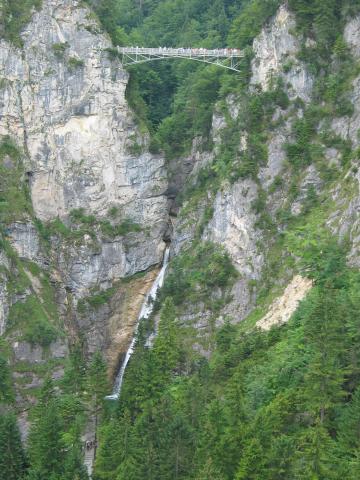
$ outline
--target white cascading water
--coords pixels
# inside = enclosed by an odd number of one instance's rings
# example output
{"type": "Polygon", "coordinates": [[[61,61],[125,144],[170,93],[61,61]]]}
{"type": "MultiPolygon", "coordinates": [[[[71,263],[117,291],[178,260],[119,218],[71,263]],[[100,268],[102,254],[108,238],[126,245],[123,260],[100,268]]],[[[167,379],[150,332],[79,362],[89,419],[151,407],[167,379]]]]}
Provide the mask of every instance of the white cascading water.
{"type": "Polygon", "coordinates": [[[153,310],[155,301],[159,290],[162,287],[169,260],[170,251],[170,247],[167,247],[164,254],[162,267],[150,290],[146,296],[139,315],[132,341],[127,351],[123,362],[116,377],[112,394],[105,398],[111,400],[116,400],[119,398],[126,368],[133,353],[138,329],[141,320],[149,318],[153,310]]]}

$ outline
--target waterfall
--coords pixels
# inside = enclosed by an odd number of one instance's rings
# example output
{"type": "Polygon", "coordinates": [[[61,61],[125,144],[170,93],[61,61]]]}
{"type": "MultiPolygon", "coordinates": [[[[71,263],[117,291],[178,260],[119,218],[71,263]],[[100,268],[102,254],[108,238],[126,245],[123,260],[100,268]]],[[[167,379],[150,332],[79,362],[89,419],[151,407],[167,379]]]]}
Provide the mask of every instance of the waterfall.
{"type": "Polygon", "coordinates": [[[125,356],[124,360],[121,365],[115,380],[112,394],[105,398],[111,400],[116,400],[119,398],[126,368],[131,357],[134,351],[137,331],[141,320],[149,318],[153,310],[155,301],[159,290],[162,287],[169,260],[170,251],[170,247],[167,247],[164,254],[162,267],[150,290],[147,294],[143,303],[137,322],[133,338],[125,356]]]}

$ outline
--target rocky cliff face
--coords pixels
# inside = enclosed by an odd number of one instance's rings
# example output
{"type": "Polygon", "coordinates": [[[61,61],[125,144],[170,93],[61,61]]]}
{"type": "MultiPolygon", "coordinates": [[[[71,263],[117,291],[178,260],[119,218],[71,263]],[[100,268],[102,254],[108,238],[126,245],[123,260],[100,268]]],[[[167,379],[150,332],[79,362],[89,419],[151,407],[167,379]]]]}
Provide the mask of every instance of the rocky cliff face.
{"type": "MultiPolygon", "coordinates": [[[[106,352],[111,374],[128,346],[143,297],[154,277],[164,250],[163,236],[168,234],[168,202],[165,192],[174,200],[171,210],[173,256],[190,249],[194,241],[219,243],[225,248],[238,272],[238,277],[228,292],[228,299],[215,314],[202,305],[186,304],[179,318],[204,332],[211,323],[220,324],[228,317],[233,323],[243,320],[253,309],[266,278],[272,275],[271,248],[287,226],[279,217],[283,212],[296,218],[304,213],[309,190],[333,199],[334,206],[327,214],[330,227],[342,236],[350,234],[353,246],[350,261],[359,265],[359,172],[355,169],[343,173],[331,187],[327,186],[316,161],[294,175],[287,157],[286,145],[295,141],[294,124],[303,117],[312,99],[314,79],[303,61],[298,58],[302,43],[310,45],[311,39],[298,39],[294,15],[283,5],[254,41],[249,93],[272,91],[275,79],[280,80],[289,103],[276,107],[262,140],[267,160],[261,164],[256,176],[223,181],[217,191],[208,190],[197,198],[191,194],[182,204],[176,194],[196,184],[201,170],[215,163],[222,146],[224,133],[231,123],[235,123],[239,137],[237,155],[241,158],[248,153],[250,132],[243,126],[243,99],[234,94],[227,97],[225,110],[217,108],[213,118],[212,131],[213,151],[201,152],[199,139],[195,139],[189,156],[165,164],[164,157],[148,153],[148,137],[140,131],[125,98],[128,76],[117,59],[112,58],[110,40],[102,32],[92,13],[77,0],[44,0],[42,10],[36,12],[22,34],[24,48],[18,49],[4,41],[0,42],[0,136],[11,136],[21,150],[24,167],[21,180],[30,193],[32,208],[6,222],[4,233],[6,247],[0,251],[0,332],[11,342],[13,369],[18,382],[19,403],[36,402],[30,391],[41,384],[41,366],[51,360],[55,379],[61,375],[69,343],[81,333],[85,338],[88,353],[100,348],[106,352]],[[51,290],[57,309],[62,333],[45,348],[24,339],[20,328],[10,324],[11,313],[18,304],[26,305],[31,297],[45,307],[51,290]],[[263,225],[264,214],[274,230],[269,232],[263,225]],[[143,276],[131,277],[142,271],[143,276]]],[[[275,296],[285,289],[284,295],[272,303],[268,315],[264,312],[262,327],[287,320],[311,285],[286,268],[272,283],[275,296]]],[[[354,112],[350,115],[333,119],[332,125],[319,125],[319,132],[326,129],[359,147],[359,78],[355,78],[351,96],[354,112]]],[[[359,58],[360,22],[358,18],[350,21],[345,30],[345,38],[355,57],[359,58]]],[[[325,163],[340,170],[341,150],[321,144],[325,163]]],[[[8,154],[1,160],[10,173],[16,167],[8,154]]]]}
{"type": "MultiPolygon", "coordinates": [[[[21,331],[16,329],[7,335],[13,346],[15,363],[40,364],[48,358],[55,360],[66,355],[68,340],[73,341],[79,331],[84,333],[89,353],[99,348],[109,352],[113,367],[130,340],[132,330],[148,280],[144,280],[135,288],[132,283],[122,284],[121,279],[147,270],[161,262],[164,247],[163,238],[167,225],[167,179],[163,156],[150,154],[147,149],[148,136],[140,131],[125,98],[128,76],[117,59],[112,56],[110,39],[101,30],[95,16],[82,2],[75,0],[44,0],[41,10],[35,12],[22,34],[23,48],[19,49],[3,40],[0,44],[0,136],[12,138],[22,155],[23,172],[20,180],[30,192],[32,208],[6,223],[4,232],[11,252],[1,251],[0,304],[0,333],[5,333],[8,315],[14,304],[25,303],[31,295],[39,296],[40,303],[44,303],[42,285],[36,275],[32,275],[28,287],[18,295],[8,286],[12,276],[16,277],[28,262],[37,265],[49,279],[66,335],[57,340],[59,345],[47,353],[39,346],[20,341],[21,331]],[[35,219],[40,219],[45,226],[54,220],[69,229],[69,216],[74,209],[81,209],[81,215],[106,224],[107,230],[94,225],[81,232],[81,220],[70,228],[75,234],[66,235],[53,229],[45,243],[35,219]],[[107,306],[93,307],[86,299],[105,291],[115,298],[107,306]],[[123,296],[132,300],[123,306],[123,296]]],[[[14,166],[10,156],[3,159],[10,173],[14,166]]],[[[23,391],[40,383],[34,380],[23,391]]]]}
{"type": "Polygon", "coordinates": [[[123,208],[125,215],[130,215],[136,221],[148,223],[157,223],[163,219],[165,175],[162,158],[149,155],[145,150],[146,139],[141,137],[125,99],[125,92],[128,75],[121,67],[118,61],[110,59],[111,43],[105,35],[97,34],[98,24],[89,10],[81,6],[81,1],[44,1],[41,12],[35,13],[32,20],[23,33],[24,46],[21,52],[2,41],[0,62],[2,74],[0,134],[15,137],[28,155],[27,173],[30,177],[32,201],[37,217],[47,220],[58,216],[63,217],[74,208],[84,207],[88,211],[100,216],[105,215],[110,207],[115,205],[123,208]],[[144,145],[144,154],[135,156],[130,153],[134,142],[144,145]]]}
{"type": "MultiPolygon", "coordinates": [[[[252,179],[241,179],[232,184],[225,182],[215,196],[204,197],[195,208],[191,207],[191,199],[184,204],[175,223],[173,242],[174,253],[178,253],[196,238],[197,227],[202,223],[205,209],[210,207],[213,216],[203,229],[201,240],[219,243],[225,247],[239,273],[239,279],[231,290],[231,301],[224,307],[219,318],[220,324],[225,318],[229,318],[234,322],[239,322],[249,314],[256,301],[256,284],[261,282],[266,261],[266,251],[270,248],[272,241],[259,226],[259,213],[252,208],[262,191],[266,192],[267,200],[263,208],[274,220],[276,211],[288,202],[288,192],[291,182],[291,176],[286,159],[285,146],[292,138],[292,125],[302,115],[302,111],[296,113],[291,106],[284,109],[278,108],[272,119],[274,126],[267,135],[267,161],[259,170],[257,182],[252,179]],[[284,181],[281,191],[277,191],[271,188],[274,180],[281,175],[284,181]]],[[[253,43],[254,56],[251,66],[250,92],[259,91],[265,92],[271,89],[275,79],[281,79],[289,99],[300,98],[304,105],[310,102],[314,80],[303,63],[296,58],[302,44],[295,34],[295,16],[283,5],[277,13],[267,24],[253,43]]],[[[228,118],[235,122],[242,114],[242,100],[231,94],[227,102],[227,113],[214,112],[212,130],[214,149],[211,153],[193,153],[185,163],[194,167],[187,182],[194,183],[201,168],[212,163],[221,147],[222,138],[221,134],[228,126],[228,118]]],[[[311,166],[302,181],[302,192],[306,191],[310,183],[319,186],[317,172],[311,166]]],[[[245,129],[240,132],[239,153],[246,153],[248,133],[245,129]]],[[[293,199],[291,207],[294,212],[300,213],[303,199],[300,192],[298,199],[293,199]]]]}
{"type": "Polygon", "coordinates": [[[260,34],[253,42],[253,48],[255,56],[252,62],[252,75],[250,83],[253,87],[260,85],[264,91],[268,90],[272,80],[278,76],[282,78],[287,86],[289,97],[292,99],[299,98],[306,102],[310,102],[313,82],[313,78],[305,67],[304,63],[299,61],[297,57],[301,47],[300,39],[295,35],[296,21],[294,16],[287,7],[281,6],[273,19],[265,26],[260,34]]]}
{"type": "MultiPolygon", "coordinates": [[[[352,245],[349,261],[353,264],[359,266],[359,177],[357,161],[353,160],[351,169],[341,170],[342,152],[340,147],[325,145],[321,137],[313,140],[321,152],[323,164],[314,161],[300,172],[293,172],[287,156],[287,145],[296,142],[294,126],[302,118],[313,100],[314,78],[305,63],[298,57],[303,44],[310,48],[314,46],[312,39],[302,38],[296,32],[296,18],[286,6],[281,6],[277,13],[267,24],[253,43],[254,57],[251,64],[250,93],[271,91],[279,80],[289,100],[288,104],[276,109],[266,133],[267,160],[260,167],[256,179],[241,179],[231,183],[224,181],[215,196],[209,192],[194,204],[192,197],[186,200],[174,222],[173,250],[176,254],[187,248],[194,239],[208,240],[219,243],[226,247],[239,273],[239,278],[231,289],[231,299],[216,318],[219,324],[227,318],[236,323],[246,317],[256,304],[259,287],[266,282],[271,283],[273,294],[269,297],[279,296],[278,300],[268,303],[269,313],[260,320],[259,325],[265,328],[272,324],[288,320],[298,303],[306,295],[312,284],[298,276],[292,277],[291,268],[283,268],[280,277],[272,278],[272,247],[275,241],[274,231],[281,232],[287,227],[280,218],[285,213],[295,219],[306,212],[309,191],[313,193],[326,206],[331,199],[331,206],[324,207],[323,215],[327,216],[327,222],[335,232],[343,237],[349,235],[352,245]],[[338,177],[335,183],[325,182],[322,170],[322,164],[337,171],[338,177]],[[268,215],[275,229],[270,235],[261,226],[261,216],[268,215]],[[264,199],[259,210],[253,207],[260,197],[264,199]],[[211,211],[211,218],[206,218],[206,211],[211,211]],[[199,238],[199,228],[202,232],[199,238]]],[[[193,152],[184,164],[192,168],[187,182],[194,185],[201,167],[212,164],[221,148],[222,134],[231,122],[241,117],[243,100],[232,95],[228,97],[226,113],[214,112],[212,129],[213,151],[204,153],[193,152]]],[[[359,146],[359,106],[358,97],[359,77],[353,79],[353,90],[348,97],[355,110],[352,114],[338,118],[334,113],[330,129],[327,121],[319,124],[318,135],[339,136],[353,148],[359,146]]],[[[359,17],[349,21],[345,29],[344,37],[355,58],[359,58],[360,32],[359,17]]],[[[197,325],[204,326],[210,317],[209,312],[201,312],[200,306],[192,306],[190,316],[197,325]]],[[[246,152],[249,133],[246,129],[240,131],[239,154],[246,152]]],[[[183,315],[184,322],[189,320],[189,308],[183,315]]],[[[336,69],[336,59],[331,66],[336,69]]]]}

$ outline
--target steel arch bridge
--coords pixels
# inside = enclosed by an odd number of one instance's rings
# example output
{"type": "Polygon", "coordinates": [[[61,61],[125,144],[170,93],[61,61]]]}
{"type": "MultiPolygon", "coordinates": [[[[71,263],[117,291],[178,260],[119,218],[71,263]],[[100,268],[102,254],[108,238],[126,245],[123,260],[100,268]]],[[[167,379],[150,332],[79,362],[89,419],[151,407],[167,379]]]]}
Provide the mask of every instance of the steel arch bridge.
{"type": "Polygon", "coordinates": [[[118,52],[124,66],[138,64],[171,58],[186,59],[214,65],[237,72],[239,72],[239,66],[240,60],[244,57],[244,53],[238,49],[212,49],[212,50],[200,48],[169,48],[165,47],[153,48],[131,47],[117,47],[118,52]]]}

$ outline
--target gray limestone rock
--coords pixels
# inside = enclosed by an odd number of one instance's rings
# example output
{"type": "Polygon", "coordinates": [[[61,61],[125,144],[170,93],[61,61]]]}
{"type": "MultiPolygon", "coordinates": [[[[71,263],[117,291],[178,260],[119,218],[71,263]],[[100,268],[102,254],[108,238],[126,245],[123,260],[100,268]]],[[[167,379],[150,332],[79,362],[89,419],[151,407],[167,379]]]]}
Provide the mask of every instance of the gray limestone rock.
{"type": "Polygon", "coordinates": [[[296,26],[295,16],[284,5],[279,8],[277,13],[271,21],[263,29],[259,35],[253,42],[253,48],[255,56],[252,62],[252,74],[251,83],[253,86],[260,85],[265,92],[268,89],[273,77],[279,76],[283,78],[285,85],[289,85],[287,88],[290,98],[295,99],[297,96],[306,102],[310,101],[313,84],[313,78],[302,63],[297,60],[296,56],[300,49],[300,40],[292,33],[296,26]]]}

